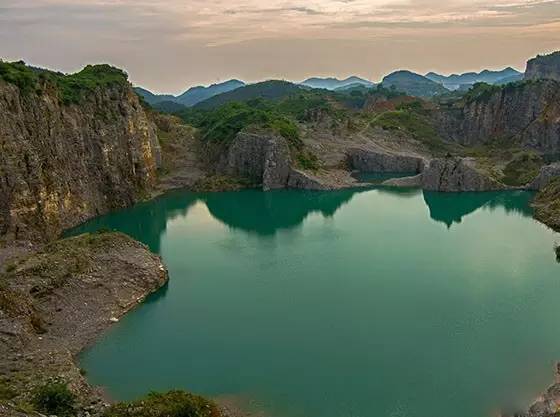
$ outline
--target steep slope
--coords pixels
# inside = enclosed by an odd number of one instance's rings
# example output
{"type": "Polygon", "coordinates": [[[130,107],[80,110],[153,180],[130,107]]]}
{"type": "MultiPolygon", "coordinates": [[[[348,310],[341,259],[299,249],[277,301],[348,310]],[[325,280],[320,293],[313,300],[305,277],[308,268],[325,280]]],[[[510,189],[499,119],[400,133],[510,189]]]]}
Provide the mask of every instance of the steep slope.
{"type": "Polygon", "coordinates": [[[528,61],[525,75],[525,79],[529,80],[550,79],[560,81],[560,51],[558,51],[548,55],[540,56],[540,55],[528,61]]]}
{"type": "Polygon", "coordinates": [[[448,90],[440,84],[418,74],[404,70],[391,73],[384,78],[381,85],[386,88],[392,88],[410,95],[420,97],[430,97],[448,92],[448,90]]]}
{"type": "Polygon", "coordinates": [[[138,201],[156,182],[156,170],[160,160],[158,140],[154,130],[123,72],[108,66],[89,66],[77,74],[67,76],[44,71],[39,73],[21,64],[2,64],[0,80],[0,239],[51,239],[57,237],[62,230],[73,226],[89,218],[138,201]]]}
{"type": "Polygon", "coordinates": [[[300,86],[286,81],[274,80],[248,85],[229,92],[217,95],[207,100],[198,103],[194,108],[201,109],[212,109],[231,102],[243,102],[259,98],[274,100],[280,99],[300,90],[300,86]]]}
{"type": "Polygon", "coordinates": [[[476,86],[467,95],[463,107],[441,112],[440,128],[443,136],[467,146],[495,143],[510,146],[516,145],[550,154],[560,153],[560,83],[552,80],[543,80],[509,84],[501,87],[482,84],[476,86]]]}
{"type": "Polygon", "coordinates": [[[370,81],[360,78],[361,77],[352,76],[340,81],[339,79],[330,77],[326,78],[315,77],[307,79],[299,84],[309,87],[323,89],[332,90],[341,89],[348,86],[353,85],[360,85],[368,87],[371,87],[375,84],[370,81]]]}

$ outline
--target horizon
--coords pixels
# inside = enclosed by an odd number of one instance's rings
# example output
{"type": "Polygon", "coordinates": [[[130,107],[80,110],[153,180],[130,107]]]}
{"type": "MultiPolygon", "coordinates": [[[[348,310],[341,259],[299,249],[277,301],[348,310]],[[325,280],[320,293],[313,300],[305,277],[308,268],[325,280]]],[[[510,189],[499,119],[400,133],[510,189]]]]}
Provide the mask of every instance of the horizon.
{"type": "Polygon", "coordinates": [[[452,0],[445,4],[432,0],[272,0],[265,2],[253,0],[235,0],[231,3],[220,0],[191,0],[186,3],[179,0],[120,0],[114,3],[103,0],[4,0],[0,12],[0,56],[7,61],[22,60],[31,65],[44,67],[67,73],[74,72],[90,63],[109,63],[128,72],[132,83],[157,93],[178,94],[190,86],[209,85],[235,78],[250,83],[271,79],[284,79],[296,82],[312,77],[334,77],[342,79],[355,75],[376,82],[393,70],[406,69],[423,75],[431,71],[446,74],[499,70],[510,66],[523,73],[527,59],[560,49],[560,0],[499,0],[490,5],[482,1],[452,0]]]}

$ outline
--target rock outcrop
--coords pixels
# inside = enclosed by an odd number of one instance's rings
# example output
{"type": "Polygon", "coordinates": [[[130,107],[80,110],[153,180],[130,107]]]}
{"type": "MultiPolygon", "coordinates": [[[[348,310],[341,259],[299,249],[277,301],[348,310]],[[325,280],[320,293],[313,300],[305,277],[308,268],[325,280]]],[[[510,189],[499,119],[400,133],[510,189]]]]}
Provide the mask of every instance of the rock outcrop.
{"type": "Polygon", "coordinates": [[[431,160],[429,164],[422,174],[422,188],[429,191],[457,192],[464,191],[484,191],[501,190],[506,188],[504,185],[491,178],[479,169],[474,158],[442,158],[431,160]]]}
{"type": "Polygon", "coordinates": [[[226,174],[245,178],[256,184],[262,184],[263,190],[268,190],[286,187],[290,173],[290,168],[291,162],[289,148],[284,138],[276,135],[240,132],[228,149],[224,169],[226,174]]]}
{"type": "Polygon", "coordinates": [[[549,185],[552,181],[558,178],[560,179],[560,161],[549,165],[543,166],[540,171],[537,177],[529,184],[528,189],[538,191],[543,189],[549,185]]]}
{"type": "Polygon", "coordinates": [[[11,261],[7,272],[0,274],[0,371],[2,387],[12,394],[7,398],[1,398],[10,402],[28,402],[35,388],[54,378],[63,379],[78,399],[78,407],[93,405],[93,409],[102,405],[100,393],[88,384],[75,361],[75,356],[122,316],[141,302],[146,296],[164,285],[168,279],[168,274],[159,257],[151,253],[147,247],[120,233],[95,233],[62,240],[50,244],[33,254],[11,261]]]}
{"type": "Polygon", "coordinates": [[[538,56],[528,61],[524,79],[530,80],[549,79],[560,81],[560,51],[548,55],[538,56]]]}
{"type": "Polygon", "coordinates": [[[444,109],[436,114],[436,123],[441,135],[449,140],[468,146],[472,146],[497,142],[507,142],[511,145],[517,145],[549,154],[554,154],[560,152],[560,82],[552,80],[541,80],[507,85],[500,87],[495,86],[479,87],[472,92],[461,109],[444,109]]]}
{"type": "Polygon", "coordinates": [[[18,86],[0,80],[0,239],[54,239],[62,231],[95,216],[135,203],[154,185],[160,157],[158,140],[153,126],[149,121],[135,93],[126,81],[88,90],[79,104],[63,104],[55,85],[45,82],[40,93],[21,90],[18,86]]]}
{"type": "Polygon", "coordinates": [[[386,172],[403,173],[418,173],[423,171],[425,164],[425,160],[418,156],[401,153],[363,148],[352,148],[347,151],[349,163],[352,169],[364,172],[378,172],[382,173],[386,172]]]}

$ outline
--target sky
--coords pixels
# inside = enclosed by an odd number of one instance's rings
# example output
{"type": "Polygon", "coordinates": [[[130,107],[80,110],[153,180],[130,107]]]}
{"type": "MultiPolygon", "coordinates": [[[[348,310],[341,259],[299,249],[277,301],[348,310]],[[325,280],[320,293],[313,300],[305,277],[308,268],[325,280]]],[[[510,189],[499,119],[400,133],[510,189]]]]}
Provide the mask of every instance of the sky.
{"type": "Polygon", "coordinates": [[[273,78],[300,81],[310,76],[360,76],[376,81],[394,70],[407,69],[422,73],[434,71],[446,74],[511,66],[523,71],[528,58],[560,49],[560,0],[500,0],[492,2],[476,0],[107,0],[0,0],[0,60],[21,60],[30,64],[71,73],[90,63],[110,63],[127,71],[133,83],[161,93],[178,93],[193,85],[213,83],[235,78],[250,82],[273,78]]]}

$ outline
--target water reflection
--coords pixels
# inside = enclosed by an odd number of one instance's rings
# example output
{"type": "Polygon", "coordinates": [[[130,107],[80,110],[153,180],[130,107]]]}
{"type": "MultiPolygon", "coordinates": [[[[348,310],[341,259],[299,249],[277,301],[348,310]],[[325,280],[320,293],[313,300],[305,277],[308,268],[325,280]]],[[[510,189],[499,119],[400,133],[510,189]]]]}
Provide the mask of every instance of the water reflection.
{"type": "Polygon", "coordinates": [[[532,210],[529,203],[532,197],[532,193],[521,191],[499,192],[479,192],[447,193],[424,191],[423,194],[424,200],[429,209],[431,219],[446,224],[449,229],[455,223],[460,223],[464,217],[474,212],[483,207],[487,207],[491,209],[495,209],[502,206],[508,213],[513,212],[529,218],[532,214],[532,210]]]}
{"type": "MultiPolygon", "coordinates": [[[[121,231],[145,243],[156,253],[160,252],[161,238],[166,230],[168,221],[181,216],[186,216],[193,205],[200,200],[206,205],[210,214],[216,219],[232,228],[241,230],[263,237],[271,237],[280,230],[291,229],[300,226],[308,215],[315,212],[330,218],[357,193],[371,191],[371,189],[351,189],[335,191],[302,191],[286,190],[267,192],[248,190],[237,192],[209,193],[174,192],[148,202],[92,220],[68,233],[74,234],[107,228],[121,231]]],[[[454,224],[460,223],[464,217],[484,207],[491,209],[501,208],[525,216],[532,216],[532,211],[529,204],[532,194],[524,191],[474,193],[448,193],[428,192],[417,189],[384,188],[373,191],[382,194],[388,193],[398,198],[405,199],[415,198],[421,193],[429,211],[430,218],[437,222],[442,222],[449,228],[454,224]]]]}

